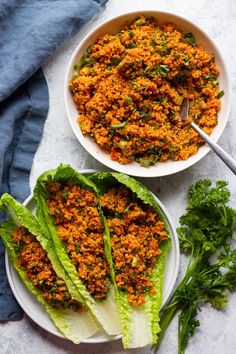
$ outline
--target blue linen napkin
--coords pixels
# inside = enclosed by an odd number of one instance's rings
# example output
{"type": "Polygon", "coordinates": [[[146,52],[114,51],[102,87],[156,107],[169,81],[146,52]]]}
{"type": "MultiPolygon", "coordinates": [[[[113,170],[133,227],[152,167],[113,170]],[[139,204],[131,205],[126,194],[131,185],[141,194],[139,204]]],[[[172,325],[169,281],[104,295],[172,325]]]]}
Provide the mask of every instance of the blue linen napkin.
{"type": "MultiPolygon", "coordinates": [[[[0,127],[0,195],[7,192],[20,201],[24,200],[30,192],[29,187],[29,176],[34,155],[41,138],[48,109],[48,90],[46,82],[41,66],[58,47],[61,43],[70,38],[79,31],[81,27],[103,8],[107,0],[0,0],[0,127]]],[[[0,238],[0,320],[21,320],[23,313],[11,291],[6,277],[4,257],[4,248],[0,238]]],[[[0,222],[5,217],[1,213],[0,222]]]]}

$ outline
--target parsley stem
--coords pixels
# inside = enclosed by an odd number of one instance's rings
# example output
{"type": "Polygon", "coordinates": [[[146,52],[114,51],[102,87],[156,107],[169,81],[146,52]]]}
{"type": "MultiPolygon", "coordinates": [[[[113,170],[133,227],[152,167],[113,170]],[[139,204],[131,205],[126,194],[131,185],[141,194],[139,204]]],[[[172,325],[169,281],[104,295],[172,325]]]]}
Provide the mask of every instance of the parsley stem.
{"type": "Polygon", "coordinates": [[[181,301],[176,297],[176,295],[180,289],[181,289],[188,283],[191,278],[192,275],[196,270],[199,264],[201,258],[200,256],[193,260],[193,257],[190,258],[184,278],[182,280],[175,290],[164,309],[161,313],[160,319],[160,323],[161,331],[158,337],[157,342],[155,345],[155,351],[156,353],[164,336],[167,328],[174,317],[179,310],[179,306],[181,301]]]}
{"type": "Polygon", "coordinates": [[[161,316],[160,322],[161,332],[160,332],[158,337],[157,342],[155,345],[155,353],[158,351],[160,344],[165,334],[165,332],[170,323],[178,310],[178,308],[176,305],[169,310],[166,311],[164,310],[161,316]]]}
{"type": "Polygon", "coordinates": [[[168,326],[178,312],[178,354],[184,354],[190,338],[195,334],[196,328],[200,326],[200,322],[198,318],[198,314],[203,304],[208,302],[215,308],[219,310],[227,307],[228,290],[232,291],[236,289],[236,248],[232,246],[232,241],[234,226],[236,219],[236,211],[227,205],[229,201],[230,193],[226,187],[228,182],[220,181],[216,182],[216,187],[211,187],[212,183],[208,180],[202,180],[189,188],[189,197],[187,211],[180,219],[180,223],[181,227],[177,228],[181,249],[184,253],[189,255],[189,260],[183,277],[166,305],[160,313],[160,323],[161,331],[157,340],[156,350],[159,348],[168,326]]]}

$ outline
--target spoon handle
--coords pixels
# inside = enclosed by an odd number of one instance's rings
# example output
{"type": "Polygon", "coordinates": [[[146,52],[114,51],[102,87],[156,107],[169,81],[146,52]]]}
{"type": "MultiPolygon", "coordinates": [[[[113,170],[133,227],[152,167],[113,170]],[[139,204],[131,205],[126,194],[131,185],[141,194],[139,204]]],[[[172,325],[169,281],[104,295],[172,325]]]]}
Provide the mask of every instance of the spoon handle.
{"type": "Polygon", "coordinates": [[[236,162],[228,153],[227,154],[223,148],[222,148],[216,143],[200,128],[194,123],[192,122],[191,124],[192,128],[196,130],[201,137],[208,143],[214,151],[223,161],[231,170],[235,175],[236,173],[236,162]]]}

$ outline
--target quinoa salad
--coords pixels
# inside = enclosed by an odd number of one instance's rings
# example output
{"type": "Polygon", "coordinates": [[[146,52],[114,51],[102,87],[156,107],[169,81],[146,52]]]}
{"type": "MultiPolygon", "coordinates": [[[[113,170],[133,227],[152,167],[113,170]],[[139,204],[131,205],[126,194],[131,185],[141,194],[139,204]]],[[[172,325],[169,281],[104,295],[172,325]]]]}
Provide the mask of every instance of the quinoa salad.
{"type": "Polygon", "coordinates": [[[208,53],[200,43],[196,43],[196,39],[192,33],[184,33],[171,23],[159,24],[157,19],[140,17],[130,23],[126,23],[118,33],[101,35],[87,50],[79,61],[74,65],[74,74],[70,84],[72,96],[79,114],[78,123],[83,134],[92,138],[103,150],[109,154],[111,159],[125,165],[135,161],[147,168],[159,161],[174,160],[185,160],[197,153],[199,146],[204,142],[187,122],[181,121],[179,114],[182,102],[185,97],[190,100],[189,120],[198,124],[209,135],[217,124],[217,114],[221,107],[220,99],[225,92],[219,90],[218,80],[219,70],[215,62],[214,53],[208,53]]]}

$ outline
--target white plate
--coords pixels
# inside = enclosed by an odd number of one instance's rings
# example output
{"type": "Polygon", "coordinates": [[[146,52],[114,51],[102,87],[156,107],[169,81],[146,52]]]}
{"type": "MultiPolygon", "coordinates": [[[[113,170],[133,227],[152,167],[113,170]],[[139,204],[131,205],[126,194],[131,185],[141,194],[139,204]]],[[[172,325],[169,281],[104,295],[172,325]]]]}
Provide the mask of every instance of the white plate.
{"type": "Polygon", "coordinates": [[[96,159],[111,169],[134,176],[145,177],[157,177],[169,175],[183,170],[193,165],[205,156],[210,150],[209,146],[205,144],[199,148],[198,152],[187,160],[183,161],[174,161],[170,160],[163,162],[159,162],[148,168],[143,167],[136,162],[125,165],[119,163],[111,160],[108,154],[104,152],[92,138],[83,135],[77,122],[78,115],[79,115],[68,86],[73,74],[75,64],[82,56],[89,45],[93,44],[98,37],[105,33],[115,33],[119,31],[124,23],[129,20],[134,20],[138,15],[142,14],[148,17],[152,16],[158,19],[160,23],[166,22],[173,22],[179,28],[185,32],[191,32],[196,36],[197,42],[203,44],[207,51],[215,54],[216,63],[220,70],[219,81],[220,90],[224,90],[225,94],[221,100],[222,107],[218,115],[218,123],[211,135],[213,140],[217,141],[225,128],[228,118],[230,110],[231,92],[231,88],[229,80],[229,74],[223,58],[217,46],[205,32],[195,24],[188,20],[180,16],[166,12],[152,11],[137,11],[135,12],[127,13],[111,19],[101,24],[88,34],[79,44],[72,56],[68,65],[65,77],[64,90],[64,97],[67,114],[70,124],[75,135],[83,147],[96,159]]]}
{"type": "MultiPolygon", "coordinates": [[[[10,286],[18,302],[27,315],[36,323],[47,331],[59,337],[65,338],[54,325],[52,321],[44,309],[44,308],[37,300],[27,289],[15,270],[6,253],[5,256],[6,266],[6,270],[10,286]]],[[[168,252],[165,272],[164,276],[163,297],[162,306],[166,303],[172,291],[177,278],[179,266],[179,245],[173,222],[169,214],[164,206],[156,196],[154,195],[161,209],[167,218],[171,239],[171,245],[168,252]]],[[[101,343],[121,338],[121,335],[117,336],[109,336],[102,330],[101,330],[83,342],[88,343],[101,343]]],[[[31,194],[26,200],[25,200],[24,204],[34,213],[36,209],[36,202],[31,194]]],[[[89,171],[80,171],[84,174],[89,171]]]]}

